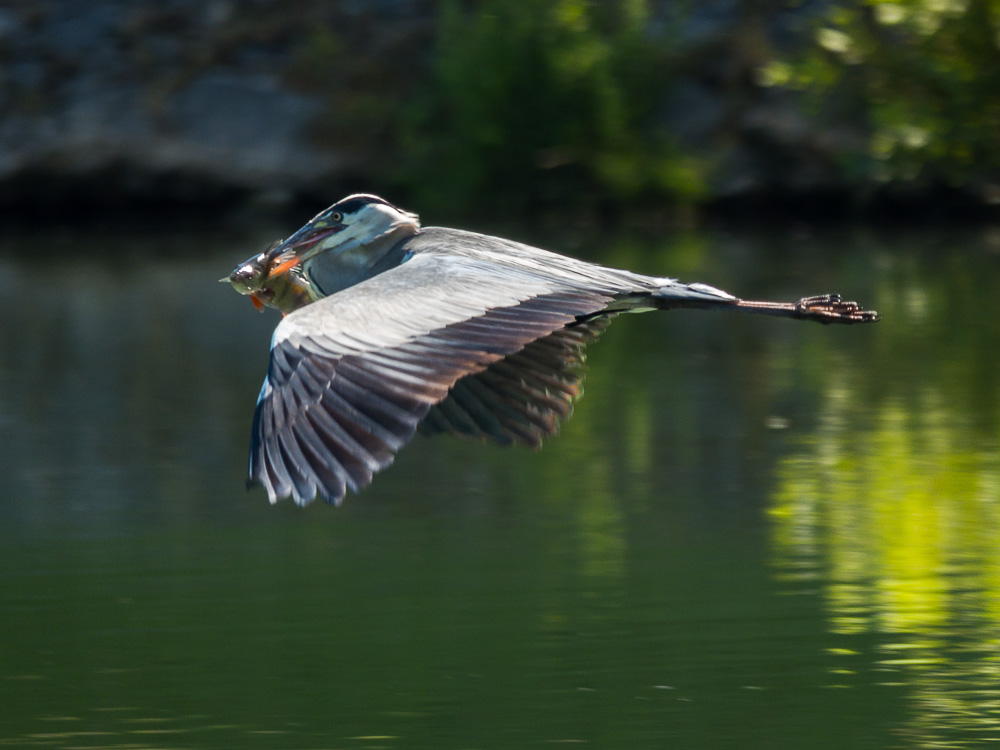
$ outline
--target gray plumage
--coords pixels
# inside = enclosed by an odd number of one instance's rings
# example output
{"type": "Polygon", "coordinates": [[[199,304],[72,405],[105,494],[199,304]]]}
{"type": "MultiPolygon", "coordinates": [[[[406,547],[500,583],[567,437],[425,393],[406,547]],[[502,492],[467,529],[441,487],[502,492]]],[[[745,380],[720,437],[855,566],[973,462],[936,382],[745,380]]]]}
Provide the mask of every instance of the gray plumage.
{"type": "MultiPolygon", "coordinates": [[[[374,196],[351,196],[328,208],[270,253],[270,268],[292,265],[310,287],[310,295],[299,295],[273,334],[270,365],[254,415],[250,460],[250,482],[263,485],[271,501],[290,496],[303,505],[318,496],[338,505],[348,488],[356,492],[366,486],[418,429],[482,438],[501,444],[516,442],[535,445],[556,432],[560,420],[569,416],[581,382],[585,347],[617,313],[681,307],[719,308],[832,322],[869,322],[878,317],[832,295],[802,299],[799,303],[747,302],[705,284],[689,284],[601,266],[499,238],[446,228],[420,228],[417,218],[374,196]]],[[[269,276],[264,262],[264,278],[254,286],[265,290],[282,279],[269,276]]]]}

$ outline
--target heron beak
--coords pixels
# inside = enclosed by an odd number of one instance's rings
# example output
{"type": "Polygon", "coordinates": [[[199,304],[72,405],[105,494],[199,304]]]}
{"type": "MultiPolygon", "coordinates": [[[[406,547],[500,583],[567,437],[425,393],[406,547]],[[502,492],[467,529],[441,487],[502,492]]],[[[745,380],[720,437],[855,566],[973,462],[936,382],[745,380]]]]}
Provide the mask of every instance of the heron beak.
{"type": "Polygon", "coordinates": [[[320,246],[323,241],[343,230],[343,226],[324,227],[320,228],[310,225],[306,225],[281,244],[271,250],[270,256],[278,263],[267,273],[270,278],[284,274],[326,248],[320,246]]]}

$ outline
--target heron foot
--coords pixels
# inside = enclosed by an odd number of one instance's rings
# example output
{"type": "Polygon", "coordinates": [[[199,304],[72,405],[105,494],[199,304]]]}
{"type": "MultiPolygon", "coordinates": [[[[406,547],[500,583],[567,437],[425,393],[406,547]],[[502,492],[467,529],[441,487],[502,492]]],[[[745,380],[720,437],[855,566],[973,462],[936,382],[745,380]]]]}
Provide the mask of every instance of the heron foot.
{"type": "Polygon", "coordinates": [[[877,311],[862,310],[857,302],[843,300],[840,294],[828,294],[802,298],[795,305],[795,311],[796,317],[814,320],[823,323],[843,323],[847,324],[871,322],[878,321],[880,317],[877,311]]]}

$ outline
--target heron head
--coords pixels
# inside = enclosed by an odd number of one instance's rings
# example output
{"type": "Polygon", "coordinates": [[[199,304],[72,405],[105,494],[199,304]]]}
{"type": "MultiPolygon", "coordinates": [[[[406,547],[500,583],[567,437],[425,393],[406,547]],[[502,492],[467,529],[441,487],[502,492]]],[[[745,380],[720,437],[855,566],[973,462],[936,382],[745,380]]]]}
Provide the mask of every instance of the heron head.
{"type": "Polygon", "coordinates": [[[272,275],[278,275],[300,264],[306,264],[319,254],[329,252],[346,260],[352,256],[359,265],[371,260],[366,257],[365,248],[377,246],[377,241],[390,235],[411,235],[419,231],[419,220],[417,215],[401,210],[383,199],[374,195],[358,194],[344,198],[320,213],[272,251],[272,275]]]}

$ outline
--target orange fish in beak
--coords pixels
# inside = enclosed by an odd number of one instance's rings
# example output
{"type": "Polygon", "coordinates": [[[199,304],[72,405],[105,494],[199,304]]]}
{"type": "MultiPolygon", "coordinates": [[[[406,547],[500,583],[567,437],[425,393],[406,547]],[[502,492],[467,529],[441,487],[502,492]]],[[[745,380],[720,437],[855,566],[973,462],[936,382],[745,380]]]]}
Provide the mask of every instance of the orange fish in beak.
{"type": "Polygon", "coordinates": [[[299,265],[302,257],[292,254],[270,270],[268,277],[271,278],[282,275],[299,265]]]}

